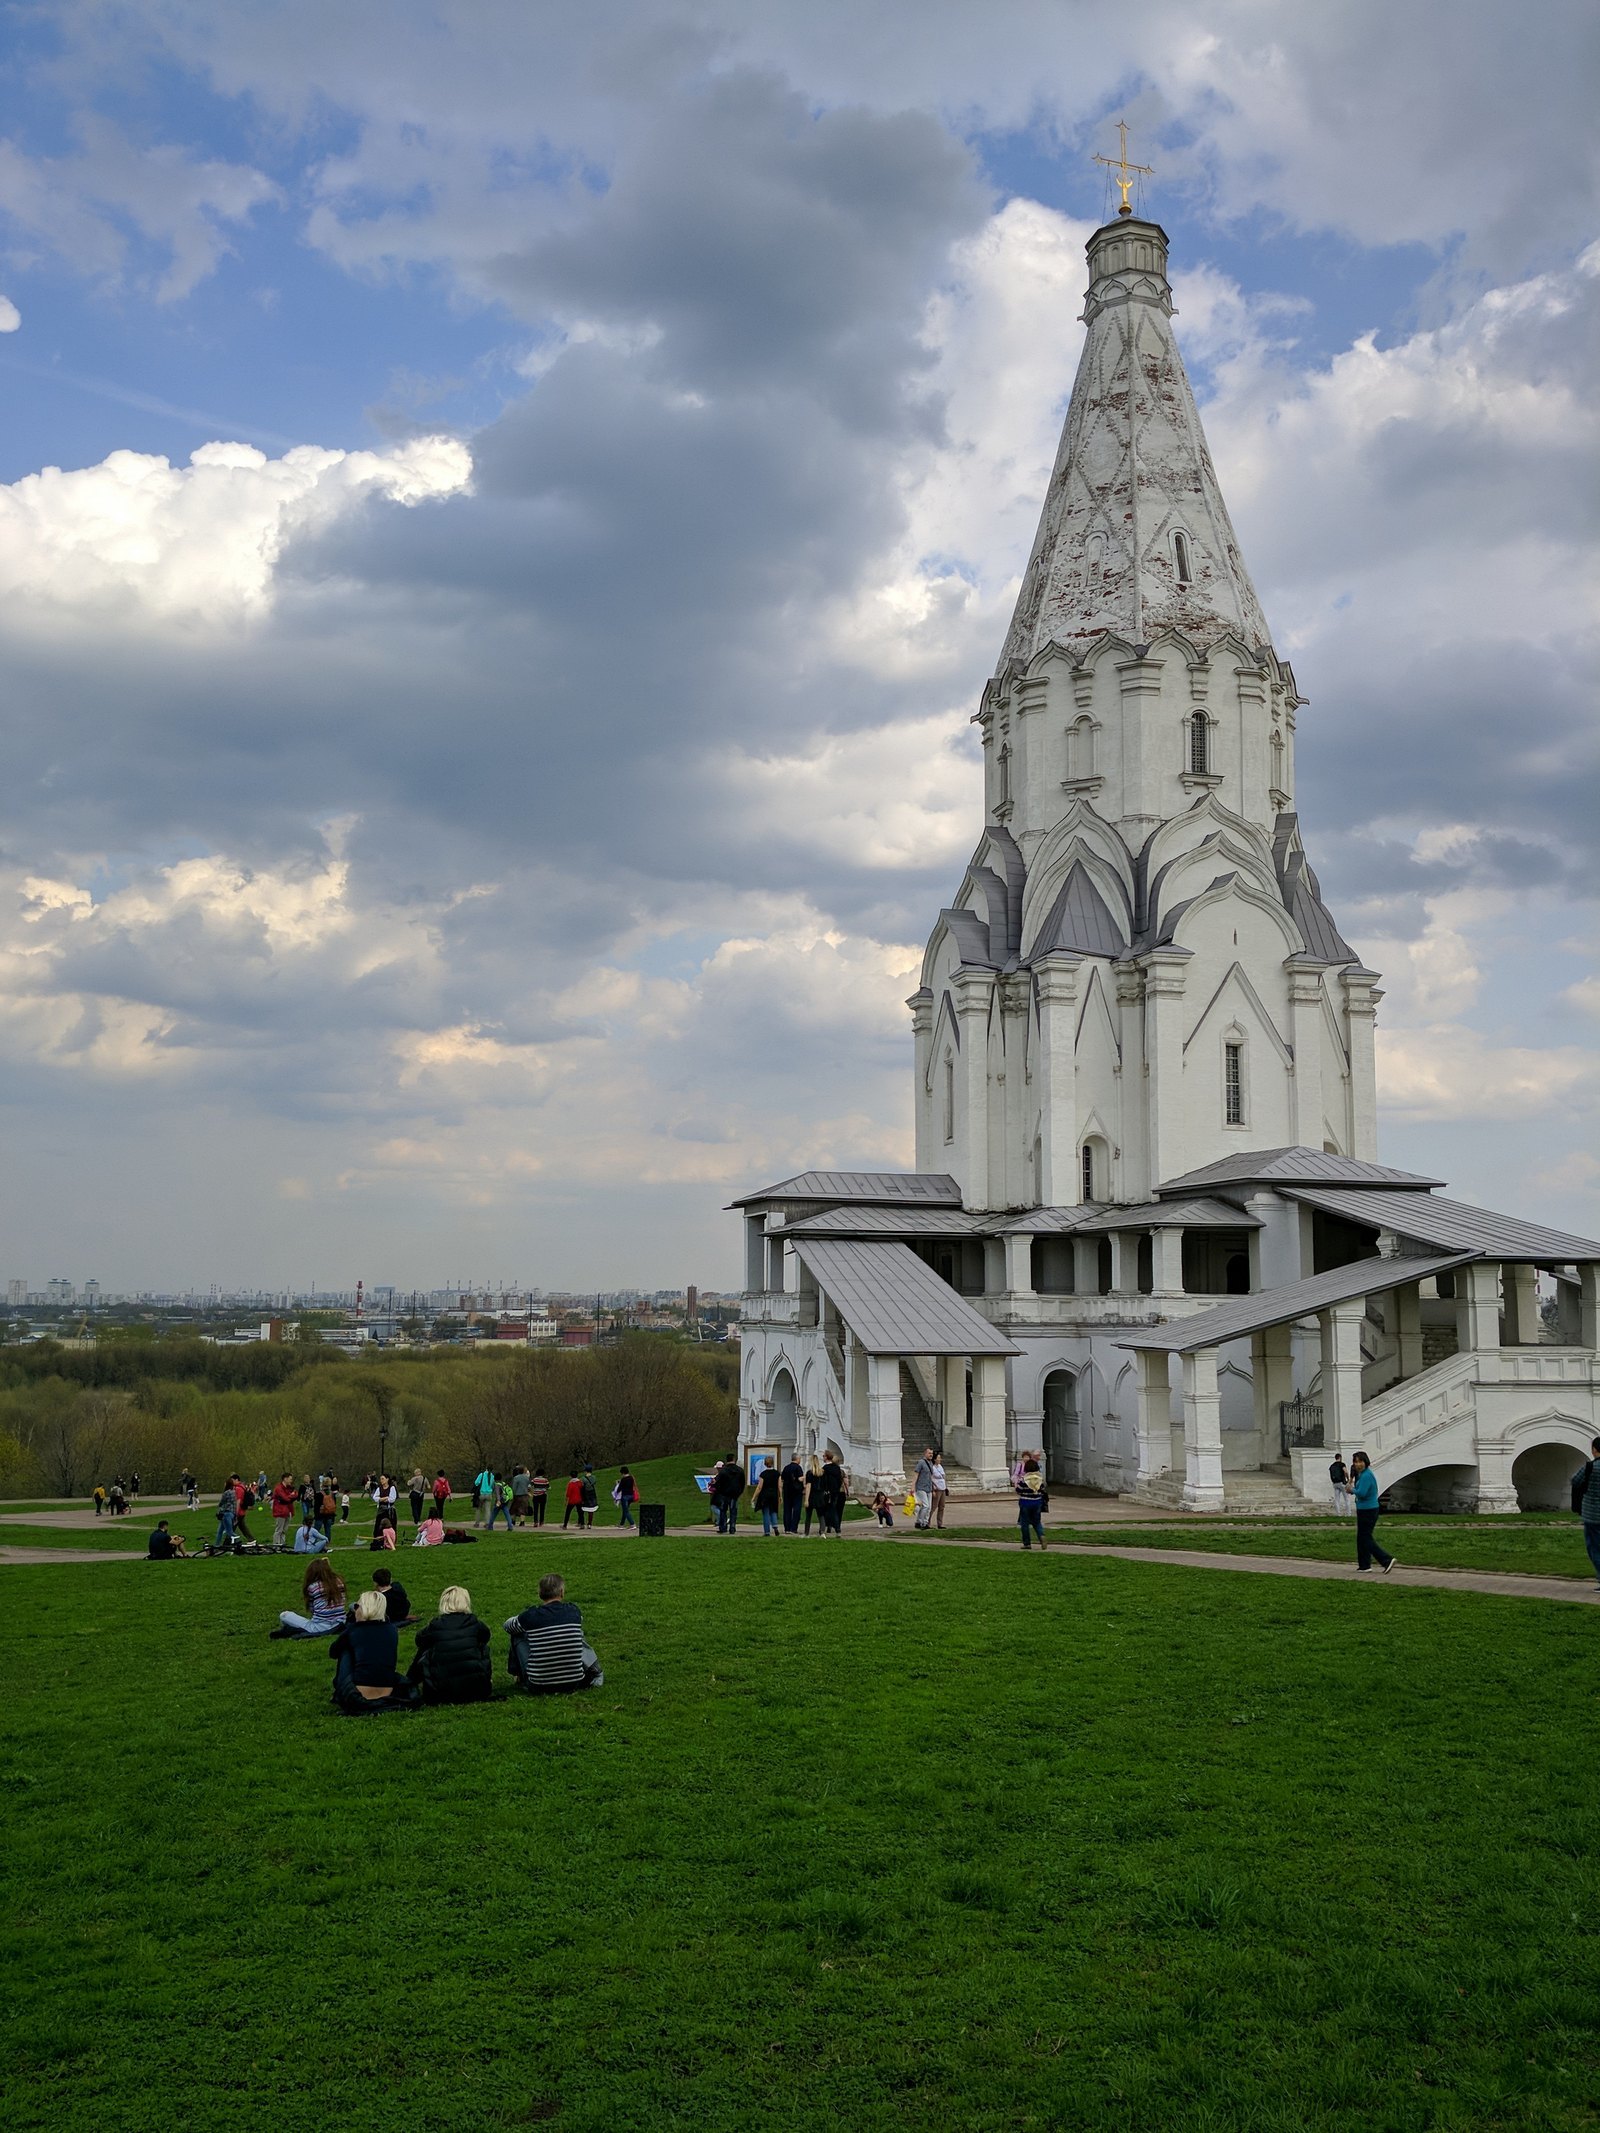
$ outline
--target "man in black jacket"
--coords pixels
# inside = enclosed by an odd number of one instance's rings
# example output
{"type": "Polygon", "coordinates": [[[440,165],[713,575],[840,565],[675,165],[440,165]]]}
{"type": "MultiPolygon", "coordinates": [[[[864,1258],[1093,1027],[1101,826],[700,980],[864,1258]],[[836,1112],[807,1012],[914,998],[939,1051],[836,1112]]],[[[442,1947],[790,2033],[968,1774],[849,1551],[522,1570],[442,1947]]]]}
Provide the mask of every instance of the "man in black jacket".
{"type": "Polygon", "coordinates": [[[739,1503],[746,1486],[746,1477],[743,1469],[736,1457],[731,1453],[718,1469],[713,1486],[713,1496],[717,1514],[717,1532],[736,1533],[739,1503]]]}
{"type": "Polygon", "coordinates": [[[493,1695],[490,1627],[472,1612],[469,1592],[461,1586],[450,1586],[441,1593],[438,1614],[418,1631],[415,1655],[408,1678],[419,1687],[424,1703],[449,1704],[491,1699],[493,1695]]]}
{"type": "Polygon", "coordinates": [[[846,1482],[844,1470],[835,1453],[830,1450],[825,1455],[820,1477],[820,1493],[823,1518],[822,1530],[825,1538],[830,1533],[837,1537],[842,1536],[842,1520],[846,1494],[846,1482]]]}
{"type": "Polygon", "coordinates": [[[781,1471],[780,1480],[782,1494],[783,1528],[786,1533],[793,1534],[799,1532],[804,1496],[806,1475],[797,1455],[792,1455],[781,1471]]]}

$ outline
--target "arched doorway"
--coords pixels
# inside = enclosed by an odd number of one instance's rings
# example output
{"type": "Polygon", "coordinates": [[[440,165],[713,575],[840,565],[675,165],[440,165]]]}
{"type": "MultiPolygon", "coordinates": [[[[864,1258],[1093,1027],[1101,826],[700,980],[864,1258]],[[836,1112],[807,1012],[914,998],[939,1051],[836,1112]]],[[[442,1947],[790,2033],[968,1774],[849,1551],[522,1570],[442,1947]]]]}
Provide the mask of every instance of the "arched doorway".
{"type": "Polygon", "coordinates": [[[1042,1389],[1043,1427],[1047,1483],[1074,1485],[1081,1481],[1081,1449],[1075,1378],[1071,1372],[1061,1369],[1050,1372],[1044,1380],[1042,1389]]]}
{"type": "Polygon", "coordinates": [[[1519,1454],[1512,1465],[1512,1481],[1516,1492],[1519,1511],[1568,1510],[1570,1478],[1584,1465],[1586,1456],[1563,1444],[1546,1441],[1529,1447],[1519,1454]]]}
{"type": "Polygon", "coordinates": [[[786,1448],[794,1447],[796,1440],[797,1403],[795,1383],[787,1368],[780,1368],[773,1379],[770,1398],[771,1406],[771,1431],[773,1440],[786,1448]]]}

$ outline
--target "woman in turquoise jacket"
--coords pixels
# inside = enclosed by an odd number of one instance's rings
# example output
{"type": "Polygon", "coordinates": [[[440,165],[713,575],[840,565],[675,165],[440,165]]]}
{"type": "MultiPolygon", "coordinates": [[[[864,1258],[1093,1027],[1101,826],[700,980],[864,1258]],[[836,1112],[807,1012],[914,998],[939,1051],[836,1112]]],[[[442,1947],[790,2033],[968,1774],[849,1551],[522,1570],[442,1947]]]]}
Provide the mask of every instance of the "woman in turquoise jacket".
{"type": "Polygon", "coordinates": [[[1375,1560],[1386,1574],[1394,1567],[1395,1559],[1375,1540],[1375,1528],[1379,1513],[1379,1490],[1375,1474],[1366,1453],[1358,1451],[1354,1454],[1351,1465],[1355,1509],[1358,1571],[1368,1571],[1375,1560]]]}

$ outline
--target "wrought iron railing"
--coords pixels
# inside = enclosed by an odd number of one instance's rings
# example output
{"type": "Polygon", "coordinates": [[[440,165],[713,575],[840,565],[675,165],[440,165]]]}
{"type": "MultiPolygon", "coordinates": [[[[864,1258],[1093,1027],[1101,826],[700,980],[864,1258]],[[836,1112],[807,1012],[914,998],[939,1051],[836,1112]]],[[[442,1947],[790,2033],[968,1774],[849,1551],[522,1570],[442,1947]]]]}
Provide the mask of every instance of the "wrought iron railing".
{"type": "Polygon", "coordinates": [[[1279,1403],[1280,1433],[1280,1448],[1282,1456],[1287,1457],[1293,1448],[1325,1446],[1322,1403],[1306,1401],[1302,1395],[1296,1395],[1294,1399],[1279,1403]]]}

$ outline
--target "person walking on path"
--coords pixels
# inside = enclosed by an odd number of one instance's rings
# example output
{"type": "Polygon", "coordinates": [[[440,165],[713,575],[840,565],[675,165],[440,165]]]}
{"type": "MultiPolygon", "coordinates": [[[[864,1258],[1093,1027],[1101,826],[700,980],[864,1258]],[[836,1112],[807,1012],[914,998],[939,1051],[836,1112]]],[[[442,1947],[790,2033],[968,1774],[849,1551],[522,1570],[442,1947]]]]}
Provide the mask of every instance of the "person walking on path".
{"type": "Polygon", "coordinates": [[[779,1474],[775,1466],[769,1463],[763,1469],[757,1481],[753,1499],[754,1507],[761,1515],[763,1537],[778,1537],[780,1528],[781,1486],[779,1474]]]}
{"type": "Polygon", "coordinates": [[[575,1516],[580,1532],[583,1526],[582,1509],[582,1483],[578,1472],[572,1471],[565,1487],[562,1527],[564,1531],[575,1516]]]}
{"type": "Polygon", "coordinates": [[[1029,1454],[1023,1465],[1021,1477],[1017,1484],[1018,1515],[1021,1538],[1025,1550],[1031,1548],[1032,1536],[1036,1534],[1041,1551],[1046,1547],[1042,1520],[1047,1504],[1047,1495],[1040,1468],[1029,1454]]]}
{"type": "Polygon", "coordinates": [[[592,1530],[598,1505],[598,1490],[592,1467],[585,1465],[580,1486],[580,1530],[592,1530]]]}
{"type": "Polygon", "coordinates": [[[787,1535],[799,1532],[805,1489],[806,1475],[797,1455],[792,1455],[781,1471],[780,1480],[782,1503],[783,1530],[787,1535]]]}
{"type": "Polygon", "coordinates": [[[545,1524],[550,1485],[548,1478],[543,1472],[536,1470],[530,1478],[529,1505],[530,1522],[535,1529],[543,1528],[545,1524]]]}
{"type": "Polygon", "coordinates": [[[1375,1529],[1379,1514],[1379,1486],[1367,1455],[1361,1450],[1353,1455],[1351,1463],[1356,1524],[1358,1571],[1366,1572],[1375,1560],[1385,1574],[1392,1570],[1396,1561],[1375,1539],[1375,1529]]]}
{"type": "Polygon", "coordinates": [[[527,1522],[531,1478],[526,1462],[519,1461],[512,1477],[511,1486],[511,1498],[514,1523],[519,1527],[527,1522]]]}
{"type": "Polygon", "coordinates": [[[823,1505],[821,1470],[813,1453],[805,1482],[805,1505],[803,1529],[803,1537],[809,1537],[814,1515],[817,1520],[820,1533],[827,1531],[823,1505]]]}
{"type": "Polygon", "coordinates": [[[739,1503],[746,1486],[746,1476],[736,1457],[730,1454],[718,1467],[713,1485],[713,1494],[717,1517],[717,1530],[719,1534],[736,1534],[739,1503]]]}
{"type": "Polygon", "coordinates": [[[629,1467],[624,1464],[612,1492],[613,1500],[620,1508],[619,1526],[631,1527],[635,1525],[634,1506],[639,1496],[638,1487],[629,1467]]]}
{"type": "Polygon", "coordinates": [[[1590,1562],[1600,1581],[1600,1437],[1592,1440],[1590,1461],[1572,1479],[1572,1502],[1582,1521],[1584,1540],[1590,1562]]]}
{"type": "Polygon", "coordinates": [[[932,1445],[924,1448],[913,1475],[912,1492],[914,1503],[914,1526],[916,1530],[926,1530],[931,1523],[933,1504],[933,1468],[936,1454],[932,1445]]]}
{"type": "Polygon", "coordinates": [[[185,1498],[187,1509],[194,1510],[198,1508],[198,1482],[189,1469],[185,1468],[181,1479],[180,1486],[185,1498]]]}
{"type": "Polygon", "coordinates": [[[825,1455],[820,1481],[820,1489],[823,1518],[822,1529],[824,1536],[842,1537],[842,1522],[847,1490],[845,1472],[835,1453],[830,1450],[825,1455]]]}
{"type": "Polygon", "coordinates": [[[432,1495],[435,1514],[442,1522],[446,1507],[454,1493],[443,1469],[437,1471],[432,1487],[432,1495]]]}
{"type": "Polygon", "coordinates": [[[1351,1509],[1350,1478],[1341,1455],[1336,1454],[1329,1468],[1330,1480],[1332,1484],[1334,1508],[1337,1515],[1346,1515],[1351,1509]]]}
{"type": "Polygon", "coordinates": [[[474,1526],[485,1524],[491,1512],[494,1500],[494,1490],[497,1477],[491,1466],[486,1463],[474,1477],[472,1485],[474,1526]]]}
{"type": "Polygon", "coordinates": [[[94,1514],[97,1519],[103,1515],[107,1501],[107,1492],[103,1484],[96,1483],[92,1497],[94,1509],[94,1514]]]}
{"type": "Polygon", "coordinates": [[[948,1498],[948,1481],[941,1454],[935,1452],[931,1471],[932,1489],[933,1523],[941,1532],[944,1527],[945,1510],[948,1498]]]}
{"type": "Polygon", "coordinates": [[[129,1495],[131,1504],[137,1505],[141,1491],[141,1480],[138,1471],[134,1469],[129,1476],[129,1495]]]}
{"type": "Polygon", "coordinates": [[[284,1472],[271,1492],[271,1511],[273,1527],[272,1547],[274,1552],[285,1552],[288,1528],[295,1515],[297,1495],[291,1472],[284,1472]]]}
{"type": "Polygon", "coordinates": [[[120,1477],[114,1476],[109,1491],[110,1514],[113,1518],[126,1514],[128,1509],[125,1490],[120,1477]]]}
{"type": "Polygon", "coordinates": [[[409,1501],[414,1531],[420,1528],[427,1496],[427,1489],[422,1471],[419,1466],[414,1468],[407,1485],[409,1501]]]}

